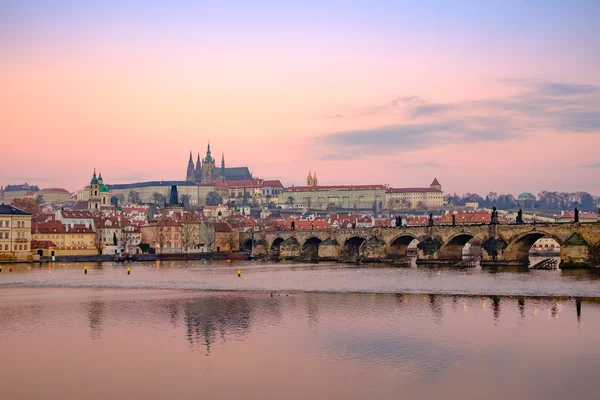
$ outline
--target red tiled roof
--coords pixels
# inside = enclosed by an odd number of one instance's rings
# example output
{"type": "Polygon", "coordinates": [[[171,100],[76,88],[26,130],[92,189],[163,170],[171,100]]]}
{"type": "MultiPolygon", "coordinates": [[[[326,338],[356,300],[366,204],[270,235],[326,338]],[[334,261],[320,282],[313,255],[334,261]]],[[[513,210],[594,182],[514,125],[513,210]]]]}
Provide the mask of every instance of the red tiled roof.
{"type": "MultiPolygon", "coordinates": [[[[581,212],[580,210],[579,215],[580,220],[583,219],[597,219],[598,217],[597,213],[591,212],[581,212]]],[[[561,215],[556,217],[556,219],[574,219],[574,211],[566,211],[561,215]]]]}
{"type": "Polygon", "coordinates": [[[232,232],[232,227],[226,222],[218,222],[213,224],[214,228],[215,228],[215,232],[232,232]]]}
{"type": "Polygon", "coordinates": [[[62,234],[66,232],[66,226],[58,221],[50,221],[37,224],[33,224],[31,230],[32,228],[32,233],[55,233],[62,234]]]}
{"type": "Polygon", "coordinates": [[[31,243],[31,250],[48,248],[54,247],[56,246],[54,242],[47,240],[32,240],[31,243]]]}
{"type": "Polygon", "coordinates": [[[439,189],[431,188],[427,187],[429,188],[388,188],[385,193],[428,193],[426,192],[442,193],[439,189]]]}
{"type": "Polygon", "coordinates": [[[379,189],[383,189],[387,188],[383,185],[325,185],[321,186],[295,186],[289,187],[284,190],[289,191],[303,191],[326,190],[344,190],[379,189]]]}
{"type": "Polygon", "coordinates": [[[93,214],[89,211],[64,210],[63,211],[62,209],[61,214],[63,218],[68,218],[89,219],[93,219],[93,214]]]}
{"type": "Polygon", "coordinates": [[[264,180],[262,184],[263,187],[278,187],[283,188],[283,186],[280,180],[264,180]]]}
{"type": "Polygon", "coordinates": [[[68,230],[68,233],[76,232],[81,233],[92,233],[94,232],[91,227],[86,227],[85,225],[81,224],[76,224],[68,230]]]}
{"type": "Polygon", "coordinates": [[[434,178],[433,183],[432,181],[431,186],[435,185],[439,185],[441,186],[438,180],[436,179],[438,178],[434,178]]]}

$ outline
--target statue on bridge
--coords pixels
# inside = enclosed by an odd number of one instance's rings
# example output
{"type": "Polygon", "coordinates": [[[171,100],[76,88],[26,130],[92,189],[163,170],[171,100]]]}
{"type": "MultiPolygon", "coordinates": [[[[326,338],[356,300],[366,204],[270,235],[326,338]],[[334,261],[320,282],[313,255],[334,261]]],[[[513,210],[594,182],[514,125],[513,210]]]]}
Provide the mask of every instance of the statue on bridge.
{"type": "Polygon", "coordinates": [[[434,224],[433,218],[433,214],[431,212],[429,215],[428,226],[433,226],[434,224]]]}
{"type": "Polygon", "coordinates": [[[455,214],[452,214],[452,225],[453,227],[456,226],[456,218],[455,214]]]}
{"type": "Polygon", "coordinates": [[[402,217],[400,216],[396,216],[395,219],[395,226],[398,227],[402,227],[402,217]]]}
{"type": "Polygon", "coordinates": [[[519,209],[516,219],[516,224],[520,225],[523,224],[523,214],[522,209],[519,209]]]}
{"type": "Polygon", "coordinates": [[[498,224],[498,212],[495,206],[494,206],[492,211],[491,214],[491,218],[490,225],[494,225],[498,224]]]}
{"type": "Polygon", "coordinates": [[[579,223],[579,212],[578,208],[575,208],[574,213],[574,221],[575,223],[579,223]]]}
{"type": "Polygon", "coordinates": [[[292,221],[291,224],[291,230],[294,231],[295,231],[295,221],[292,221]]]}

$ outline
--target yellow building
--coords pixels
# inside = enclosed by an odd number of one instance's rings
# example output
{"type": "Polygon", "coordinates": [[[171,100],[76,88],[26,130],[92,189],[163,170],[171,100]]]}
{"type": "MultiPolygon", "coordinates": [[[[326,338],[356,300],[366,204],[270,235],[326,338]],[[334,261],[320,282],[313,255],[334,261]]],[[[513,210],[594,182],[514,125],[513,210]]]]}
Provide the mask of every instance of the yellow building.
{"type": "Polygon", "coordinates": [[[425,188],[388,188],[385,195],[386,199],[386,206],[391,210],[414,208],[439,208],[444,206],[444,194],[441,186],[436,177],[429,187],[425,188]]]}
{"type": "Polygon", "coordinates": [[[31,235],[34,243],[43,244],[43,246],[35,246],[34,251],[40,253],[40,249],[43,256],[91,255],[98,254],[96,243],[96,234],[91,227],[87,227],[82,224],[77,224],[68,227],[58,221],[50,221],[34,225],[31,235]],[[52,242],[53,246],[48,246],[48,242],[52,242]]]}
{"type": "Polygon", "coordinates": [[[48,204],[57,203],[61,203],[66,202],[70,200],[71,195],[66,189],[58,188],[44,188],[46,189],[41,189],[38,193],[42,198],[44,202],[48,204]]]}
{"type": "Polygon", "coordinates": [[[10,205],[0,204],[0,261],[31,261],[31,214],[10,205]]]}
{"type": "Polygon", "coordinates": [[[309,209],[318,210],[336,209],[340,208],[345,209],[373,209],[374,205],[377,209],[383,208],[384,203],[386,196],[386,187],[383,185],[346,185],[314,186],[315,178],[311,176],[311,182],[314,185],[287,187],[279,197],[278,204],[285,204],[295,207],[304,207],[309,209]]]}

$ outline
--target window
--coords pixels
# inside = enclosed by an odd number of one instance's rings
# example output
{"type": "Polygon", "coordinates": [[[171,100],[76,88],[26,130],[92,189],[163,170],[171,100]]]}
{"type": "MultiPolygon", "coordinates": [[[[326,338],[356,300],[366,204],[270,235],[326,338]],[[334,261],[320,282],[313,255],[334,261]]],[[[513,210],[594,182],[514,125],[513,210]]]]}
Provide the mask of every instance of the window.
{"type": "Polygon", "coordinates": [[[15,252],[17,250],[17,246],[15,243],[14,248],[15,252]]]}
{"type": "Polygon", "coordinates": [[[20,246],[19,244],[19,250],[22,250],[23,249],[21,244],[20,246]]]}
{"type": "Polygon", "coordinates": [[[4,249],[7,251],[9,250],[9,246],[7,245],[6,244],[4,249]]]}

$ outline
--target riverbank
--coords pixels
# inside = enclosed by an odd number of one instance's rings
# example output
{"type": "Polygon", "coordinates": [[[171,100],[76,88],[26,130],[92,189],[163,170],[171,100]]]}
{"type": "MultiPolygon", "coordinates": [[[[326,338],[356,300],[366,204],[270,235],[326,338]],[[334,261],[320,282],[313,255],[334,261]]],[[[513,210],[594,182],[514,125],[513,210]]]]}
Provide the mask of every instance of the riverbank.
{"type": "Polygon", "coordinates": [[[100,255],[70,256],[40,257],[38,261],[42,263],[57,262],[141,262],[164,261],[210,260],[248,260],[252,258],[250,252],[215,252],[211,253],[176,253],[154,254],[140,254],[132,255],[128,258],[120,259],[114,255],[100,255]]]}

